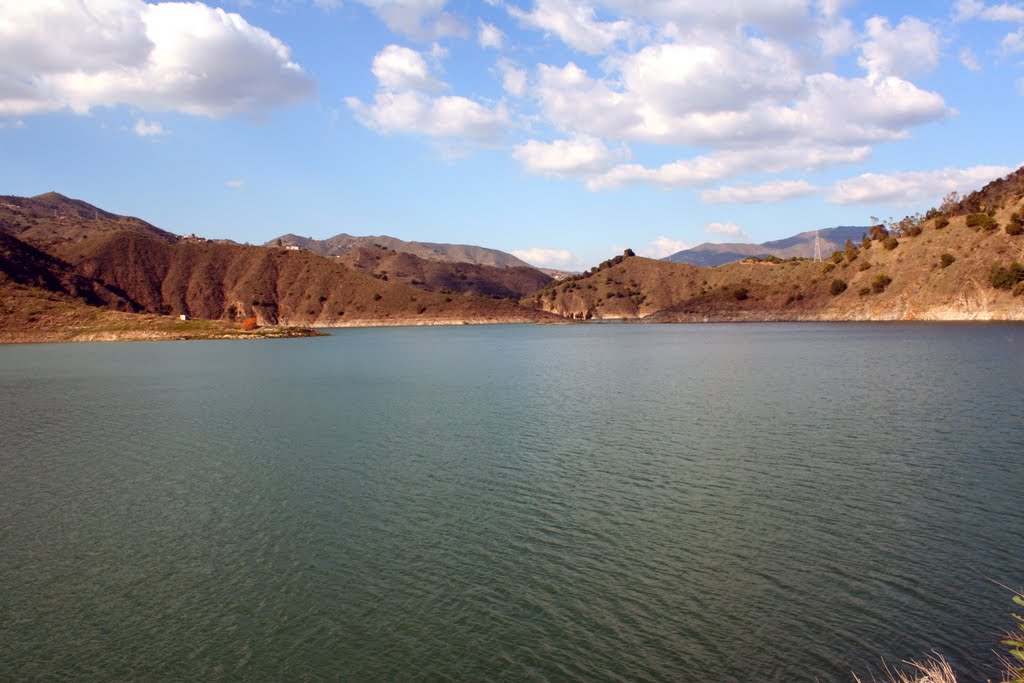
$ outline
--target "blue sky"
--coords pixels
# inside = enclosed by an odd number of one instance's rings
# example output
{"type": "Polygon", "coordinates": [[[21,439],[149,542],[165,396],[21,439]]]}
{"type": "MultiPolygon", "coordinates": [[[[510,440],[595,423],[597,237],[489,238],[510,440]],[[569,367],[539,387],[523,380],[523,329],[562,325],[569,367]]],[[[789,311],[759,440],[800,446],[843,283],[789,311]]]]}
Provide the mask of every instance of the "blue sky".
{"type": "Polygon", "coordinates": [[[95,0],[0,0],[0,194],[32,195],[53,190],[178,231],[259,244],[287,231],[320,239],[341,232],[485,245],[516,253],[539,266],[585,268],[627,247],[659,257],[704,241],[764,241],[807,230],[927,209],[949,191],[973,189],[1023,163],[1021,121],[1024,110],[1024,4],[969,0],[890,3],[847,0],[451,0],[225,0],[222,4],[95,0]]]}

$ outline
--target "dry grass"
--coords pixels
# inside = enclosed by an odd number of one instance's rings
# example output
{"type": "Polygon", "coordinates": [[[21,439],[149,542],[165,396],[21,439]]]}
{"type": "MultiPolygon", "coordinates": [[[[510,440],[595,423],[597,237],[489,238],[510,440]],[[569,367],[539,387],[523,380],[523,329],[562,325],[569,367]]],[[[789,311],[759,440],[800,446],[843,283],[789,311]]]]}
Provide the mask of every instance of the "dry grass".
{"type": "MultiPolygon", "coordinates": [[[[884,664],[885,676],[880,682],[873,675],[871,680],[875,683],[956,683],[957,679],[951,666],[941,655],[937,655],[922,662],[911,661],[903,663],[909,668],[905,670],[891,668],[884,664]]],[[[854,679],[859,683],[863,683],[861,679],[854,674],[854,679]]]]}

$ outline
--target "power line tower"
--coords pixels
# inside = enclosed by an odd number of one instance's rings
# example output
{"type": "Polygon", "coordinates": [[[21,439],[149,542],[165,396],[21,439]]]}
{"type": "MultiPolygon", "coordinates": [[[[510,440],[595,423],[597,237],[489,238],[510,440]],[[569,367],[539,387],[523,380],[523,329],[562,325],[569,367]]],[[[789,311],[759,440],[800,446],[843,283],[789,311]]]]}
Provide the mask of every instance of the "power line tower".
{"type": "Polygon", "coordinates": [[[814,262],[821,262],[822,260],[821,247],[819,233],[816,229],[815,233],[814,252],[814,262]]]}

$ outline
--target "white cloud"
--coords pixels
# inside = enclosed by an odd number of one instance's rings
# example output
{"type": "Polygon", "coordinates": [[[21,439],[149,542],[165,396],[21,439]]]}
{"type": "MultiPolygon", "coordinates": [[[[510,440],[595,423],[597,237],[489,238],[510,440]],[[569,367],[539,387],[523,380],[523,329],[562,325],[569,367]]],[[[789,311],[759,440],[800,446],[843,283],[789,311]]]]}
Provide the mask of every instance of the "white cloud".
{"type": "Polygon", "coordinates": [[[449,96],[433,97],[418,91],[391,92],[382,91],[377,93],[372,104],[365,104],[357,98],[347,98],[346,103],[362,124],[384,134],[403,133],[445,138],[455,138],[480,144],[494,144],[504,136],[504,131],[511,123],[507,110],[500,104],[493,108],[461,96],[449,96]]]}
{"type": "Polygon", "coordinates": [[[870,150],[866,147],[781,147],[744,150],[728,150],[669,163],[655,168],[649,168],[635,164],[625,164],[614,167],[604,174],[590,178],[586,187],[592,190],[612,189],[638,183],[648,183],[666,189],[706,186],[725,179],[753,172],[775,173],[797,168],[811,170],[846,163],[860,162],[867,158],[870,150]]]}
{"type": "Polygon", "coordinates": [[[847,54],[857,42],[857,38],[851,22],[844,18],[835,22],[823,25],[818,32],[819,39],[821,43],[822,53],[826,56],[838,56],[847,54]]]}
{"type": "Polygon", "coordinates": [[[1024,23],[1024,6],[1017,4],[1002,3],[997,5],[988,5],[978,0],[957,0],[954,5],[953,15],[955,20],[962,21],[979,18],[990,21],[1018,23],[1024,23]]]}
{"type": "Polygon", "coordinates": [[[360,123],[383,134],[402,133],[452,139],[479,144],[494,144],[500,140],[511,123],[508,111],[502,103],[491,106],[460,96],[436,96],[425,91],[444,87],[430,73],[421,55],[410,49],[391,45],[383,49],[374,59],[373,70],[380,86],[372,103],[365,103],[357,97],[349,97],[344,101],[360,123]]]}
{"type": "Polygon", "coordinates": [[[132,129],[137,136],[144,137],[158,137],[168,135],[170,131],[165,130],[161,123],[155,121],[149,122],[140,118],[135,123],[132,129]]]}
{"type": "Polygon", "coordinates": [[[784,180],[770,182],[759,185],[744,185],[719,188],[702,192],[700,196],[702,202],[710,204],[732,204],[737,203],[744,204],[775,203],[816,193],[820,189],[805,180],[784,180]]]}
{"type": "Polygon", "coordinates": [[[634,31],[632,23],[626,20],[608,21],[599,21],[593,7],[571,0],[535,0],[534,10],[528,12],[511,5],[507,7],[509,13],[525,26],[538,29],[556,36],[573,49],[587,54],[596,55],[608,52],[616,43],[630,38],[634,31]]]}
{"type": "Polygon", "coordinates": [[[229,188],[239,190],[244,189],[246,184],[245,180],[241,179],[233,179],[226,181],[225,185],[229,188]]]}
{"type": "Polygon", "coordinates": [[[4,20],[0,26],[0,115],[23,115],[70,108],[82,114],[94,107],[127,104],[148,111],[177,111],[196,115],[219,116],[256,112],[297,102],[312,96],[316,85],[291,58],[289,48],[271,34],[246,22],[241,16],[196,2],[147,4],[141,0],[109,0],[100,4],[4,1],[4,20]]]}
{"type": "Polygon", "coordinates": [[[444,11],[446,0],[357,0],[362,4],[368,7],[394,32],[406,35],[416,40],[427,41],[452,36],[464,37],[468,34],[465,26],[454,16],[444,11]]]}
{"type": "Polygon", "coordinates": [[[862,56],[857,62],[873,76],[907,76],[927,74],[936,68],[939,62],[939,37],[936,31],[926,23],[914,17],[904,18],[895,28],[891,28],[886,18],[876,16],[867,20],[865,24],[867,39],[862,46],[862,56]]]}
{"type": "Polygon", "coordinates": [[[408,48],[392,44],[385,47],[374,57],[371,70],[382,88],[393,91],[410,89],[433,90],[440,90],[444,85],[431,75],[425,59],[420,53],[408,48]]]}
{"type": "MultiPolygon", "coordinates": [[[[812,24],[809,0],[729,0],[725,2],[715,2],[707,0],[596,0],[601,5],[610,9],[626,12],[633,16],[657,22],[671,22],[680,27],[699,26],[713,30],[729,32],[742,27],[755,27],[759,33],[776,36],[797,36],[806,32],[812,24]]],[[[820,3],[823,17],[832,19],[838,11],[840,3],[834,1],[820,3]]]]}
{"type": "Polygon", "coordinates": [[[656,259],[660,259],[690,248],[688,244],[683,241],[674,239],[664,236],[659,236],[651,242],[649,246],[643,250],[641,255],[656,259]]]}
{"type": "Polygon", "coordinates": [[[1012,32],[1003,37],[1000,44],[1001,50],[1004,55],[1009,55],[1024,52],[1024,27],[1016,32],[1012,32]]]}
{"type": "Polygon", "coordinates": [[[614,151],[608,149],[600,139],[582,135],[571,138],[547,143],[531,140],[514,148],[513,155],[529,172],[542,175],[562,177],[593,174],[605,170],[617,160],[629,155],[628,150],[622,149],[614,151]]]}
{"type": "Polygon", "coordinates": [[[529,248],[531,249],[513,250],[512,254],[522,260],[537,267],[560,269],[570,268],[578,263],[578,259],[569,250],[540,247],[529,248]]]}
{"type": "Polygon", "coordinates": [[[740,242],[748,242],[752,239],[738,225],[731,223],[716,223],[708,224],[704,229],[704,233],[727,235],[740,242]]]}
{"type": "Polygon", "coordinates": [[[981,71],[981,66],[976,55],[970,47],[965,47],[960,50],[959,57],[960,63],[967,69],[974,72],[978,72],[981,71]]]}
{"type": "Polygon", "coordinates": [[[502,86],[504,91],[516,98],[520,98],[526,95],[527,89],[527,74],[525,70],[518,67],[511,61],[503,58],[498,63],[498,69],[502,77],[502,86]]]}
{"type": "Polygon", "coordinates": [[[996,178],[1004,176],[1013,169],[1000,166],[977,166],[963,169],[950,168],[933,171],[917,172],[896,172],[888,174],[867,173],[835,184],[827,201],[836,204],[881,204],[903,207],[936,201],[944,195],[952,191],[965,192],[975,189],[996,178]]]}
{"type": "Polygon", "coordinates": [[[478,27],[478,42],[481,47],[486,48],[502,49],[504,42],[504,33],[496,26],[480,20],[478,27]]]}

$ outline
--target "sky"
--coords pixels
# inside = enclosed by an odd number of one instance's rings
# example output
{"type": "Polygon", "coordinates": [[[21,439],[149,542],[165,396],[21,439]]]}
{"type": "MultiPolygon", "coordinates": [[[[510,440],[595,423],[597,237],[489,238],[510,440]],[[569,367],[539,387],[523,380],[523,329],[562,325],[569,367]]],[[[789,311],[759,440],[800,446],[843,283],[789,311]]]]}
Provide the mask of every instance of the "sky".
{"type": "Polygon", "coordinates": [[[340,233],[480,245],[509,251],[538,266],[582,270],[629,247],[645,256],[662,257],[703,242],[766,241],[809,230],[925,211],[950,191],[969,191],[1024,164],[1024,4],[972,0],[901,2],[839,0],[230,0],[183,3],[134,0],[0,0],[0,194],[29,196],[53,190],[179,233],[260,244],[288,232],[321,239],[340,233]]]}

